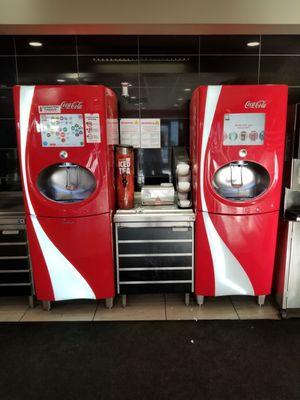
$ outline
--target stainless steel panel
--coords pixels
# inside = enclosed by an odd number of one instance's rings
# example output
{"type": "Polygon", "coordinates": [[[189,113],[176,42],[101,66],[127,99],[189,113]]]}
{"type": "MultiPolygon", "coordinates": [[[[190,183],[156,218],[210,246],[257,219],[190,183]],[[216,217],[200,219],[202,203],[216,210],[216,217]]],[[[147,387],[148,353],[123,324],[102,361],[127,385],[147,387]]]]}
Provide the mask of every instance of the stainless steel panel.
{"type": "MultiPolygon", "coordinates": [[[[156,243],[181,243],[192,242],[192,239],[167,239],[165,240],[119,240],[118,243],[156,243]]],[[[1,242],[0,244],[1,246],[1,242]]]]}
{"type": "Polygon", "coordinates": [[[125,222],[117,223],[116,225],[121,228],[123,227],[134,228],[157,227],[175,227],[173,226],[180,227],[191,227],[193,224],[193,222],[185,222],[187,221],[177,222],[179,221],[174,222],[168,221],[170,222],[162,222],[164,221],[158,222],[147,222],[143,221],[145,222],[125,222]]]}
{"type": "Polygon", "coordinates": [[[143,254],[119,254],[119,257],[145,257],[149,256],[154,257],[167,257],[174,256],[172,257],[187,256],[192,256],[192,253],[147,253],[143,254]]]}
{"type": "Polygon", "coordinates": [[[298,190],[300,191],[300,159],[293,159],[292,162],[291,181],[291,189],[298,190]]]}
{"type": "Polygon", "coordinates": [[[190,280],[171,280],[157,281],[150,280],[152,281],[123,281],[119,284],[121,285],[130,284],[130,285],[141,284],[167,284],[186,283],[192,283],[192,281],[190,280]]]}
{"type": "Polygon", "coordinates": [[[143,268],[119,268],[119,271],[147,271],[151,270],[155,271],[168,270],[192,270],[192,267],[158,267],[160,268],[154,267],[147,267],[143,268]]]}
{"type": "Polygon", "coordinates": [[[298,191],[291,189],[286,188],[285,190],[284,207],[285,210],[300,209],[300,191],[298,191]]]}
{"type": "Polygon", "coordinates": [[[292,222],[292,233],[291,250],[289,272],[288,280],[287,297],[287,301],[286,308],[300,308],[300,224],[296,222],[292,222]]]}
{"type": "Polygon", "coordinates": [[[160,222],[167,221],[171,222],[182,221],[195,221],[195,215],[194,213],[188,214],[181,213],[171,214],[165,214],[161,213],[153,214],[143,214],[139,213],[141,214],[132,214],[128,215],[120,214],[115,214],[114,218],[114,222],[156,222],[154,221],[160,222]]]}

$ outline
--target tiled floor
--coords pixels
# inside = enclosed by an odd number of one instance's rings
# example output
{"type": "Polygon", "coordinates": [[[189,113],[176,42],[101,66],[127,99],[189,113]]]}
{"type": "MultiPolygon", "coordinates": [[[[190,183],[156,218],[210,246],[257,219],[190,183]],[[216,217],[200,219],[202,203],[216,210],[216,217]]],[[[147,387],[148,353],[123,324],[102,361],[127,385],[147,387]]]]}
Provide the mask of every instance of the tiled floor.
{"type": "Polygon", "coordinates": [[[163,320],[202,320],[227,319],[231,320],[244,319],[280,319],[278,310],[271,300],[267,299],[266,304],[262,307],[258,306],[255,298],[242,296],[232,297],[206,298],[202,307],[198,306],[192,297],[190,306],[185,306],[183,295],[174,294],[170,295],[132,295],[127,297],[127,307],[122,307],[120,298],[116,299],[113,309],[107,309],[102,301],[97,302],[89,301],[57,302],[53,306],[51,311],[44,311],[39,303],[34,309],[29,308],[27,297],[0,298],[0,322],[25,321],[23,322],[36,321],[96,321],[163,320]]]}

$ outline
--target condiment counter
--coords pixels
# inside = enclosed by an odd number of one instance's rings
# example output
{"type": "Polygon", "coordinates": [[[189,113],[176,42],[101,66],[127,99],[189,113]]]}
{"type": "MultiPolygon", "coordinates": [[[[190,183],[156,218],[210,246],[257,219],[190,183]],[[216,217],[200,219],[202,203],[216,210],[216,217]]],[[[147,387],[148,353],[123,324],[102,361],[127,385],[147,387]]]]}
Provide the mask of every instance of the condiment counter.
{"type": "Polygon", "coordinates": [[[138,201],[134,208],[129,210],[117,210],[114,219],[115,224],[116,246],[117,290],[122,296],[122,305],[126,306],[126,294],[139,293],[161,293],[180,292],[185,293],[185,303],[189,304],[189,294],[193,292],[194,282],[194,227],[195,215],[191,209],[179,209],[176,205],[164,206],[141,206],[138,201]]]}

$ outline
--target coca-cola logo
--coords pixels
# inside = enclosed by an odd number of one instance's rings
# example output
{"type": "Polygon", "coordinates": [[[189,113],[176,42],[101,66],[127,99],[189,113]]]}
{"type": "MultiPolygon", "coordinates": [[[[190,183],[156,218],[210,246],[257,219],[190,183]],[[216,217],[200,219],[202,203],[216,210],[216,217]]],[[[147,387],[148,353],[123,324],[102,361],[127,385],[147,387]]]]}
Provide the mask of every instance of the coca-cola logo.
{"type": "Polygon", "coordinates": [[[266,108],[267,104],[266,100],[250,101],[249,99],[245,104],[245,108],[248,109],[264,109],[266,108]]]}
{"type": "Polygon", "coordinates": [[[82,109],[83,105],[83,103],[82,101],[78,101],[70,102],[63,101],[60,105],[61,109],[70,110],[75,110],[82,109]]]}

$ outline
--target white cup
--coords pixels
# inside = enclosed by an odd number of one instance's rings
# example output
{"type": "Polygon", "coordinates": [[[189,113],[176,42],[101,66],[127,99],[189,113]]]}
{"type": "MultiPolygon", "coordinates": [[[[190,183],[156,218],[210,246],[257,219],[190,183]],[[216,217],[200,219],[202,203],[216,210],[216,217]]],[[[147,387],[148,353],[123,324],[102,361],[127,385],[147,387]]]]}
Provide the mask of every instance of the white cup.
{"type": "Polygon", "coordinates": [[[178,190],[178,192],[183,192],[183,193],[191,191],[190,190],[190,186],[191,188],[190,182],[178,182],[177,188],[178,190]]]}
{"type": "Polygon", "coordinates": [[[191,206],[191,201],[189,200],[180,200],[179,202],[179,206],[183,208],[187,208],[191,206]]]}
{"type": "Polygon", "coordinates": [[[184,162],[179,162],[181,163],[178,163],[176,167],[176,171],[178,175],[179,176],[183,176],[188,174],[190,170],[190,168],[189,164],[188,164],[184,162]]]}

